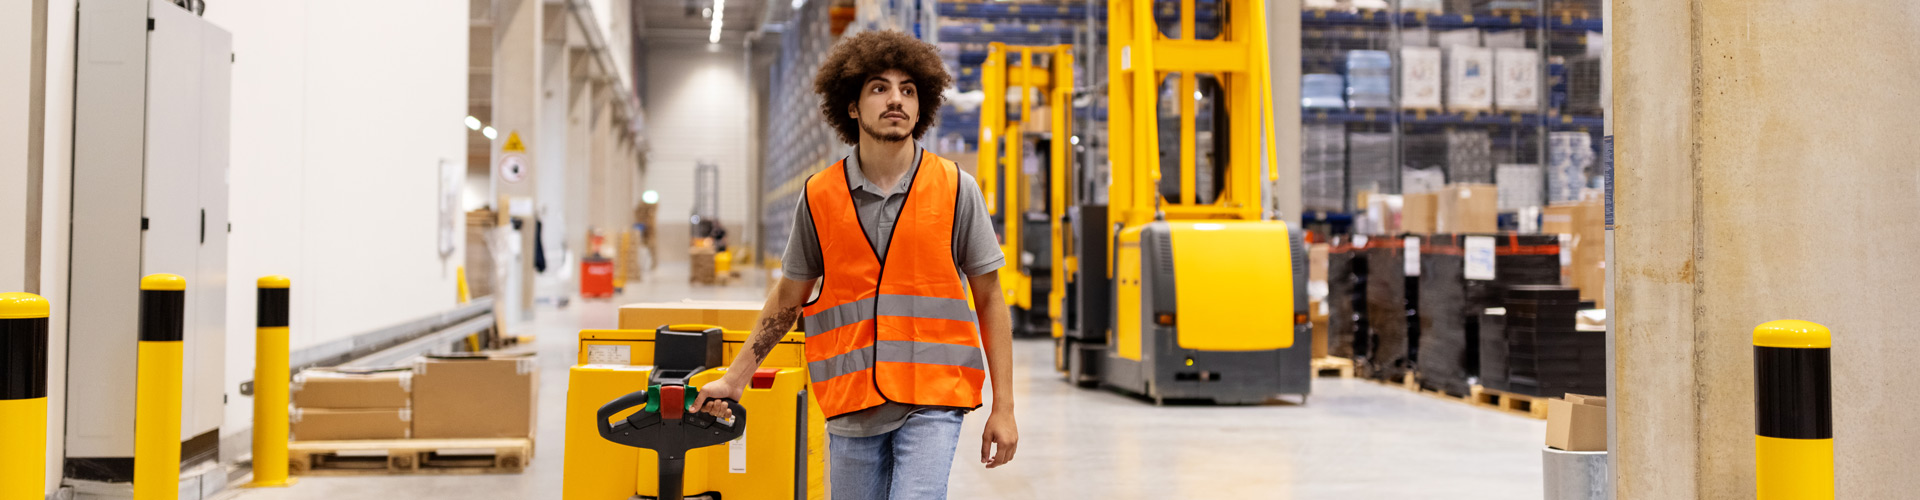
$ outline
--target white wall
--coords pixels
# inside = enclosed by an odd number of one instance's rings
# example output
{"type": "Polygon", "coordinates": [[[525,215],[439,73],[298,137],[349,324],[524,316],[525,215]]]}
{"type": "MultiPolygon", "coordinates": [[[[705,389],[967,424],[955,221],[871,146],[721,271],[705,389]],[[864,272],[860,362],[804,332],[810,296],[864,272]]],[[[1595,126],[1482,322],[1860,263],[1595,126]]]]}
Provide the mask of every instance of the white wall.
{"type": "Polygon", "coordinates": [[[24,291],[26,250],[23,243],[27,226],[25,216],[28,198],[26,188],[28,170],[27,145],[29,138],[29,109],[31,88],[32,16],[28,14],[31,6],[20,4],[10,15],[0,16],[0,292],[24,291]]]}
{"type": "Polygon", "coordinates": [[[234,392],[238,382],[252,378],[256,278],[280,273],[292,278],[292,346],[295,350],[451,309],[456,303],[455,267],[464,261],[460,251],[446,258],[438,254],[436,228],[439,163],[466,161],[466,130],[461,122],[467,113],[468,3],[463,0],[427,0],[385,3],[369,8],[344,8],[335,1],[224,2],[208,10],[207,17],[234,35],[231,189],[232,230],[229,269],[226,433],[251,426],[251,400],[234,392]]]}
{"type": "Polygon", "coordinates": [[[753,101],[743,51],[735,46],[719,47],[701,41],[684,43],[651,41],[648,45],[647,70],[647,127],[646,188],[660,192],[657,245],[662,261],[686,261],[689,242],[688,216],[692,207],[696,161],[714,162],[720,167],[720,216],[733,246],[744,246],[753,198],[750,190],[749,141],[756,140],[749,127],[749,107],[753,101]]]}

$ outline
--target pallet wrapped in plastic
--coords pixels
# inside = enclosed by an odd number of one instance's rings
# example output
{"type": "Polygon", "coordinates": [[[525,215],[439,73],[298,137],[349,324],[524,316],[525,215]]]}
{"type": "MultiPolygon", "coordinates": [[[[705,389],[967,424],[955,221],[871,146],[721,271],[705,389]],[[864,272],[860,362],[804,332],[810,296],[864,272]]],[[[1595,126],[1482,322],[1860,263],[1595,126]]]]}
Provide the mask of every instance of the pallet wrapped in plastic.
{"type": "Polygon", "coordinates": [[[1343,238],[1330,245],[1328,255],[1328,291],[1327,302],[1329,311],[1328,328],[1329,355],[1353,359],[1366,353],[1371,332],[1368,326],[1365,303],[1367,259],[1363,249],[1355,249],[1349,240],[1343,238]]]}
{"type": "Polygon", "coordinates": [[[1348,134],[1347,146],[1349,173],[1349,183],[1353,192],[1366,191],[1387,194],[1397,193],[1397,179],[1398,169],[1393,159],[1393,135],[1389,133],[1354,132],[1348,134]]]}
{"type": "MultiPolygon", "coordinates": [[[[1472,377],[1478,375],[1484,385],[1488,368],[1483,356],[1484,330],[1479,319],[1486,308],[1503,306],[1504,291],[1512,286],[1558,284],[1558,242],[1554,235],[1483,235],[1437,234],[1425,239],[1422,248],[1417,310],[1420,332],[1417,361],[1423,387],[1457,395],[1466,395],[1472,377]],[[1494,254],[1492,280],[1468,279],[1465,257],[1468,238],[1486,238],[1492,241],[1494,254]]],[[[1502,378],[1506,369],[1498,368],[1502,378]]]]}
{"type": "Polygon", "coordinates": [[[1391,380],[1396,379],[1413,369],[1417,351],[1418,324],[1408,319],[1413,316],[1414,296],[1418,292],[1417,287],[1409,287],[1404,250],[1401,237],[1375,237],[1367,244],[1368,268],[1366,299],[1369,322],[1377,339],[1367,360],[1373,377],[1391,380]]]}

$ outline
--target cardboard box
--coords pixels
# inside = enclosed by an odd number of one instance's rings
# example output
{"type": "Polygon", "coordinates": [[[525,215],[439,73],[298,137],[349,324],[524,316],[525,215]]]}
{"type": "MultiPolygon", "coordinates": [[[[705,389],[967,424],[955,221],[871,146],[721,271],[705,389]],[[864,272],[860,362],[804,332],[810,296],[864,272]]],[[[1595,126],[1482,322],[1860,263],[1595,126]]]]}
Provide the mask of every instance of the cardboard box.
{"type": "Polygon", "coordinates": [[[1368,218],[1374,224],[1370,234],[1395,235],[1403,232],[1401,217],[1404,201],[1400,195],[1372,194],[1369,199],[1368,218]]]}
{"type": "Polygon", "coordinates": [[[1496,108],[1501,111],[1531,112],[1539,109],[1539,91],[1541,76],[1539,72],[1540,59],[1537,50],[1520,48],[1499,48],[1493,49],[1494,67],[1496,75],[1494,86],[1496,108]]]}
{"type": "Polygon", "coordinates": [[[294,376],[291,386],[292,405],[303,408],[346,409],[384,409],[408,407],[410,402],[410,385],[412,372],[408,371],[390,371],[361,374],[319,369],[304,371],[294,376]]]}
{"type": "Polygon", "coordinates": [[[1329,316],[1325,311],[1326,307],[1323,301],[1314,298],[1309,304],[1309,314],[1311,326],[1311,357],[1316,359],[1329,356],[1328,352],[1329,346],[1328,334],[1329,316]]]}
{"type": "Polygon", "coordinates": [[[1581,300],[1593,301],[1604,309],[1605,264],[1604,259],[1604,206],[1600,200],[1586,200],[1576,203],[1563,203],[1547,206],[1542,215],[1542,233],[1569,235],[1568,254],[1563,260],[1566,265],[1567,284],[1581,290],[1581,300]]]}
{"type": "Polygon", "coordinates": [[[1546,445],[1564,451],[1607,451],[1608,436],[1606,427],[1607,411],[1605,398],[1568,393],[1566,397],[1548,400],[1546,445]]]}
{"type": "Polygon", "coordinates": [[[534,428],[536,377],[536,358],[532,356],[513,357],[423,358],[414,363],[412,431],[415,439],[451,438],[529,438],[534,428]]]}
{"type": "Polygon", "coordinates": [[[1439,48],[1423,47],[1402,47],[1401,52],[1401,66],[1400,70],[1401,82],[1401,107],[1409,109],[1442,109],[1442,52],[1439,48]]]}
{"type": "Polygon", "coordinates": [[[1432,234],[1436,232],[1437,226],[1437,215],[1439,194],[1435,192],[1428,192],[1405,195],[1402,213],[1402,225],[1405,232],[1419,234],[1432,234]]]}
{"type": "Polygon", "coordinates": [[[1498,186],[1486,184],[1451,184],[1438,193],[1436,201],[1436,212],[1435,233],[1493,233],[1498,231],[1498,186]]]}
{"type": "Polygon", "coordinates": [[[1447,57],[1446,78],[1446,102],[1448,111],[1489,111],[1493,109],[1494,69],[1493,53],[1490,49],[1461,45],[1456,45],[1444,48],[1447,57]]]}
{"type": "Polygon", "coordinates": [[[297,408],[290,413],[290,428],[293,440],[302,441],[363,440],[409,439],[411,426],[409,410],[404,408],[368,409],[331,409],[297,408]]]}
{"type": "Polygon", "coordinates": [[[729,330],[754,330],[764,303],[755,301],[703,301],[687,300],[678,302],[640,303],[621,306],[618,315],[618,328],[628,330],[652,330],[665,325],[694,324],[716,326],[729,330]]]}
{"type": "Polygon", "coordinates": [[[1325,282],[1328,278],[1329,255],[1330,247],[1327,243],[1315,243],[1309,247],[1309,282],[1325,282]]]}

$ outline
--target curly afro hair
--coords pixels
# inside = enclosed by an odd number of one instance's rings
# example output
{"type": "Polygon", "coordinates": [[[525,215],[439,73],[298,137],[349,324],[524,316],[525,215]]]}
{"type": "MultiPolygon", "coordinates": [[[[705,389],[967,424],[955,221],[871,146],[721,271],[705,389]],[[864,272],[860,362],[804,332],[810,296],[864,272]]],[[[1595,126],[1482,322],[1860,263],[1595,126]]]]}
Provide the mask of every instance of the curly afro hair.
{"type": "Polygon", "coordinates": [[[919,116],[911,131],[911,137],[918,141],[937,118],[944,92],[953,82],[934,46],[901,32],[876,30],[863,32],[845,38],[832,49],[816,74],[813,91],[821,97],[819,111],[837,133],[842,141],[850,145],[858,145],[860,130],[857,120],[849,116],[847,110],[856,103],[868,78],[891,69],[897,69],[907,74],[914,82],[919,103],[919,116]]]}

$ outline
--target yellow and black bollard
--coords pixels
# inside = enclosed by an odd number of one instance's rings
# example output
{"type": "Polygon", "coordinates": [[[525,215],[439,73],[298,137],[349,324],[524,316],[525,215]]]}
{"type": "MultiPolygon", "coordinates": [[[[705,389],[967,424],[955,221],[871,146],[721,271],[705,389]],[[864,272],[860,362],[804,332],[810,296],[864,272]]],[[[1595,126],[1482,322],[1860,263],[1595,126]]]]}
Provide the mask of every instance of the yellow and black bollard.
{"type": "Polygon", "coordinates": [[[289,338],[290,280],[283,276],[266,276],[257,281],[256,367],[253,382],[254,409],[252,487],[282,487],[290,485],[288,453],[290,389],[289,338]]]}
{"type": "Polygon", "coordinates": [[[1756,398],[1756,498],[1760,500],[1785,499],[1807,500],[1836,498],[1832,430],[1830,330],[1820,324],[1797,320],[1780,320],[1759,325],[1754,331],[1756,398]]]}
{"type": "Polygon", "coordinates": [[[0,499],[39,499],[45,497],[46,469],[48,331],[49,303],[40,296],[27,293],[0,293],[0,432],[8,436],[0,442],[0,499]]]}
{"type": "Polygon", "coordinates": [[[142,278],[139,318],[135,417],[134,500],[178,499],[181,441],[183,350],[186,281],[183,277],[171,274],[154,274],[142,278]]]}

